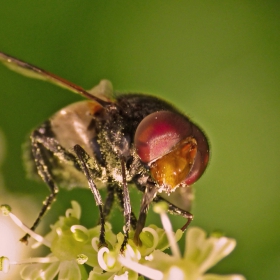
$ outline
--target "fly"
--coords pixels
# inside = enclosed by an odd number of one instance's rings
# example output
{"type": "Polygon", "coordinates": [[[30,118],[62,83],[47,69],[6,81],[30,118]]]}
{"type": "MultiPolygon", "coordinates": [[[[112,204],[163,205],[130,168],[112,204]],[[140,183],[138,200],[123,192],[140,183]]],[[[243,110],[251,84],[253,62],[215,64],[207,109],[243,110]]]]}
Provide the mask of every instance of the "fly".
{"type": "MultiPolygon", "coordinates": [[[[98,86],[88,91],[49,72],[0,52],[0,61],[13,70],[27,76],[47,81],[79,94],[87,99],[67,106],[56,113],[31,133],[29,145],[29,160],[32,164],[32,170],[36,172],[49,187],[50,193],[44,202],[41,210],[30,230],[35,230],[44,214],[48,210],[55,199],[60,187],[70,188],[75,187],[90,188],[99,211],[101,228],[99,239],[99,246],[106,246],[105,235],[105,220],[110,213],[115,197],[123,210],[125,223],[124,232],[124,240],[120,251],[124,251],[127,243],[130,226],[135,231],[134,242],[138,245],[142,245],[139,236],[145,224],[148,209],[151,202],[166,201],[169,205],[168,212],[180,215],[188,219],[181,230],[185,230],[194,217],[190,212],[192,196],[191,191],[191,185],[199,179],[206,169],[209,159],[209,146],[207,138],[200,128],[187,117],[170,104],[158,98],[142,94],[114,94],[111,83],[103,79],[98,86]],[[133,184],[143,193],[138,220],[133,213],[130,200],[128,184],[133,184]],[[107,187],[107,198],[103,204],[99,189],[107,187]]],[[[29,236],[25,235],[20,241],[27,242],[29,236]]]]}

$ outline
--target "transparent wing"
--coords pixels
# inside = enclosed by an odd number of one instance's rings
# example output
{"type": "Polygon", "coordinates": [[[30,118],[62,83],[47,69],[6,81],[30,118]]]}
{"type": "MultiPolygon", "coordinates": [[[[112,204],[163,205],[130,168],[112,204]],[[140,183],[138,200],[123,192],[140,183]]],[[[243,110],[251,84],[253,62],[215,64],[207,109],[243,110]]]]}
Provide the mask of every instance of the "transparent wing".
{"type": "Polygon", "coordinates": [[[25,76],[46,81],[67,89],[75,93],[77,93],[85,97],[96,101],[104,106],[110,102],[100,98],[89,92],[85,90],[81,87],[70,82],[62,78],[44,70],[25,62],[8,55],[0,51],[0,61],[6,66],[10,69],[25,76]]]}

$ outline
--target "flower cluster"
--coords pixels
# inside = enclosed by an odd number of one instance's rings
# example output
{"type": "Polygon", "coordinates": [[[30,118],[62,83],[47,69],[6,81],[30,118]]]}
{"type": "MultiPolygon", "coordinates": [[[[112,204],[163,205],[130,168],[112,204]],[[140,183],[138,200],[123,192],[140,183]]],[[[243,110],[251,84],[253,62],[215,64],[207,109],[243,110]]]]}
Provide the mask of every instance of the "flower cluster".
{"type": "MultiPolygon", "coordinates": [[[[26,264],[21,271],[21,278],[26,280],[43,279],[47,280],[58,279],[76,280],[85,279],[91,280],[112,279],[116,280],[137,279],[144,279],[143,275],[150,279],[165,279],[216,280],[245,280],[242,275],[232,275],[222,276],[205,273],[208,269],[230,253],[235,248],[235,240],[224,237],[206,237],[206,233],[199,228],[194,227],[189,229],[186,236],[186,249],[182,258],[176,242],[182,237],[183,232],[179,230],[174,234],[163,206],[157,206],[156,211],[160,214],[164,230],[154,225],[144,228],[140,236],[143,245],[138,247],[134,244],[133,239],[134,232],[132,230],[125,252],[121,254],[120,249],[124,237],[123,233],[113,234],[111,224],[106,223],[106,238],[107,247],[98,248],[99,240],[100,226],[88,229],[80,225],[81,207],[77,202],[72,201],[72,208],[67,210],[65,216],[59,218],[57,222],[51,226],[51,231],[43,237],[31,231],[12,213],[7,205],[1,205],[2,212],[13,220],[19,226],[33,238],[37,240],[35,247],[43,244],[50,248],[50,254],[41,258],[30,258],[19,263],[26,264]],[[163,252],[167,247],[171,247],[172,255],[168,255],[163,252]]],[[[8,272],[9,266],[19,262],[10,261],[5,257],[0,257],[0,270],[8,272]]]]}

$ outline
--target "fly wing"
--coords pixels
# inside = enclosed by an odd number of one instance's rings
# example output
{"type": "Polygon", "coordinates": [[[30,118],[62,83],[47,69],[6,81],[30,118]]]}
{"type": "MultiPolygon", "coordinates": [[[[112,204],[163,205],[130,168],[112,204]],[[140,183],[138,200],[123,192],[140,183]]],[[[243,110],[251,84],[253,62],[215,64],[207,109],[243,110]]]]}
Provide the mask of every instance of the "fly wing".
{"type": "Polygon", "coordinates": [[[165,200],[165,201],[169,202],[175,206],[181,209],[186,211],[190,211],[191,209],[192,202],[194,199],[194,195],[191,186],[186,186],[184,187],[179,187],[173,192],[169,195],[163,192],[159,194],[157,194],[165,200]]]}
{"type": "Polygon", "coordinates": [[[0,61],[10,69],[16,72],[28,77],[50,82],[63,88],[65,88],[73,92],[81,95],[92,100],[95,100],[103,106],[111,102],[106,101],[85,90],[81,87],[66,80],[56,75],[37,67],[33,65],[20,60],[6,54],[0,51],[0,61]]]}

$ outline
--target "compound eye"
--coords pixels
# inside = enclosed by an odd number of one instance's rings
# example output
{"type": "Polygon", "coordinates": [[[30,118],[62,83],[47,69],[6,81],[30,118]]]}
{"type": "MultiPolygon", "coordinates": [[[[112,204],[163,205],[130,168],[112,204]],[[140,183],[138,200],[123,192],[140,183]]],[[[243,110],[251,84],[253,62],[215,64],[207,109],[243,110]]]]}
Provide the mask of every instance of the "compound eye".
{"type": "Polygon", "coordinates": [[[181,116],[181,115],[168,111],[160,111],[151,114],[146,117],[142,120],[138,126],[135,134],[134,143],[138,154],[142,162],[147,163],[147,164],[154,160],[163,156],[170,152],[176,144],[187,137],[192,134],[192,126],[188,119],[181,116]]]}
{"type": "Polygon", "coordinates": [[[210,154],[208,140],[204,134],[196,125],[192,124],[193,137],[196,139],[198,148],[197,154],[192,168],[188,176],[185,181],[186,184],[189,185],[193,184],[195,182],[201,177],[205,170],[208,164],[209,160],[209,152],[210,154]]]}

